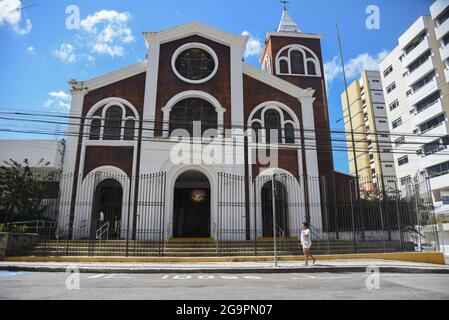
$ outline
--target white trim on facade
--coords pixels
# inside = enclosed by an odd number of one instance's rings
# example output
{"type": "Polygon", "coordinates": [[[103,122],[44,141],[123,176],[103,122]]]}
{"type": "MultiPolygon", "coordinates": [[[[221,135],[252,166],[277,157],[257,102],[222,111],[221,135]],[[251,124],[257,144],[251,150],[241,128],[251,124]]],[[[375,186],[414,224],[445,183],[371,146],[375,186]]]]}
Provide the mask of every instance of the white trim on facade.
{"type": "Polygon", "coordinates": [[[169,100],[164,108],[162,108],[163,114],[163,136],[167,138],[169,135],[169,126],[170,114],[174,106],[179,102],[186,99],[193,98],[199,98],[204,100],[212,104],[217,112],[218,126],[218,132],[220,136],[223,132],[224,122],[224,114],[226,111],[221,105],[217,99],[208,93],[201,91],[192,90],[182,92],[176,95],[169,100]]]}
{"type": "Polygon", "coordinates": [[[300,76],[317,77],[321,77],[322,73],[321,72],[320,61],[317,55],[310,49],[304,46],[296,44],[291,44],[293,45],[288,45],[280,49],[276,56],[276,75],[300,76]],[[304,68],[305,74],[293,74],[291,70],[291,58],[290,56],[292,51],[298,51],[302,53],[304,58],[304,68]],[[287,61],[288,67],[288,73],[280,73],[280,61],[287,61]],[[316,74],[309,74],[307,66],[308,62],[312,62],[315,66],[316,74]],[[289,51],[287,57],[279,57],[287,50],[289,51]],[[311,54],[314,58],[307,58],[307,52],[311,54]]]}
{"type": "Polygon", "coordinates": [[[146,71],[147,61],[143,61],[136,64],[131,65],[126,67],[106,74],[89,80],[85,81],[85,84],[88,88],[90,92],[97,89],[120,81],[131,77],[137,75],[146,71]]]}

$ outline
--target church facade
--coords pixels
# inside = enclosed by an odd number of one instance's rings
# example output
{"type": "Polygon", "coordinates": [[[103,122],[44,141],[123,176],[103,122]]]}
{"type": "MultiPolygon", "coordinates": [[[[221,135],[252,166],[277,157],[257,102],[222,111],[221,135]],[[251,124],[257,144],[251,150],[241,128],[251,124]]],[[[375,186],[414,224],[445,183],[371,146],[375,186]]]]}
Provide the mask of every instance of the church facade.
{"type": "Polygon", "coordinates": [[[76,240],[101,236],[106,227],[116,239],[161,240],[172,238],[216,238],[241,240],[272,236],[275,230],[285,235],[298,237],[301,222],[309,221],[318,229],[323,228],[323,210],[321,203],[326,189],[311,179],[333,175],[332,152],[320,36],[301,32],[285,9],[278,30],[267,34],[258,69],[245,63],[243,58],[248,37],[230,34],[206,25],[196,22],[157,32],[143,33],[148,53],[145,61],[85,82],[70,80],[72,95],[71,120],[68,132],[63,173],[74,177],[63,186],[58,228],[76,240]]]}

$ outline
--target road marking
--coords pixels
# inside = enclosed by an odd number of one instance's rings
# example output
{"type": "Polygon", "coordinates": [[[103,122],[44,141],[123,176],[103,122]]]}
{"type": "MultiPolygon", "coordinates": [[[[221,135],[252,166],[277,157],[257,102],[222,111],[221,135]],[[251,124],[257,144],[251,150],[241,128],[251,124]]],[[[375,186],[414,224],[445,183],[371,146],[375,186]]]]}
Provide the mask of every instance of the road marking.
{"type": "Polygon", "coordinates": [[[291,278],[291,280],[333,280],[338,279],[353,278],[350,276],[340,276],[322,277],[318,277],[306,275],[303,276],[305,277],[299,277],[291,278]]]}
{"type": "Polygon", "coordinates": [[[233,281],[242,279],[243,280],[262,280],[263,278],[259,276],[225,276],[203,275],[194,276],[190,275],[183,275],[179,274],[181,275],[165,275],[160,278],[163,280],[216,280],[229,280],[233,281]]]}
{"type": "Polygon", "coordinates": [[[28,272],[0,272],[0,277],[9,277],[16,276],[29,275],[33,273],[28,272]]]}
{"type": "Polygon", "coordinates": [[[101,274],[93,276],[87,278],[90,279],[101,279],[99,278],[108,279],[132,279],[132,277],[120,274],[108,274],[110,275],[102,274],[101,274]]]}

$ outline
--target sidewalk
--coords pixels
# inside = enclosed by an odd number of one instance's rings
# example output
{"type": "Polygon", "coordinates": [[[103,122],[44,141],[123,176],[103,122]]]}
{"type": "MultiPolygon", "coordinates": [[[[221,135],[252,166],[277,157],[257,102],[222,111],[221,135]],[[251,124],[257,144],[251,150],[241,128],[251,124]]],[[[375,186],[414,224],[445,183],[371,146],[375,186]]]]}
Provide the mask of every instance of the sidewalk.
{"type": "Polygon", "coordinates": [[[349,272],[367,272],[367,267],[378,267],[381,272],[396,273],[428,273],[449,274],[449,265],[444,266],[440,266],[432,264],[397,261],[375,260],[319,260],[315,266],[304,267],[302,262],[279,262],[276,269],[273,263],[267,262],[237,262],[225,263],[221,262],[215,263],[85,263],[39,262],[0,262],[0,271],[56,272],[66,272],[67,268],[78,268],[81,273],[120,273],[155,274],[180,273],[252,273],[319,273],[328,272],[332,273],[349,272]]]}

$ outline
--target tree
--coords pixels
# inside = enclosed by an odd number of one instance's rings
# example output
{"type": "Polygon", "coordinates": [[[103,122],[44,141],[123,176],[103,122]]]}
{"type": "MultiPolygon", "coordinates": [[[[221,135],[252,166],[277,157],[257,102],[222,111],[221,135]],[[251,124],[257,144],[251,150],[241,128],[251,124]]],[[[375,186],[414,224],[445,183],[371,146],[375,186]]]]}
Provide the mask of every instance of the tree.
{"type": "MultiPolygon", "coordinates": [[[[26,159],[21,163],[11,159],[3,162],[0,167],[0,221],[7,222],[12,222],[16,219],[38,219],[41,215],[45,208],[41,203],[45,196],[46,182],[53,178],[53,173],[43,173],[38,175],[32,172],[28,159],[26,159]]],[[[45,162],[42,158],[35,167],[42,169],[49,166],[49,162],[45,162]]]]}

